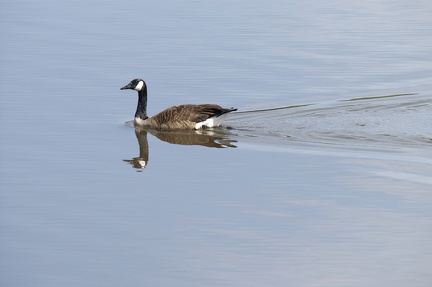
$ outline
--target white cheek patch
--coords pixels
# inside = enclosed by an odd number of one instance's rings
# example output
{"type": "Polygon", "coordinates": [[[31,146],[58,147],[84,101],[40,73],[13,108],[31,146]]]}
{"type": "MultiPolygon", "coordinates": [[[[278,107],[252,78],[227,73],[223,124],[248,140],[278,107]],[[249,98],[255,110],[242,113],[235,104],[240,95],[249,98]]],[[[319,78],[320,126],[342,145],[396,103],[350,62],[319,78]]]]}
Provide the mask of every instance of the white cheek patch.
{"type": "Polygon", "coordinates": [[[144,82],[143,81],[139,81],[139,82],[135,88],[134,89],[134,90],[139,92],[143,88],[144,82]]]}

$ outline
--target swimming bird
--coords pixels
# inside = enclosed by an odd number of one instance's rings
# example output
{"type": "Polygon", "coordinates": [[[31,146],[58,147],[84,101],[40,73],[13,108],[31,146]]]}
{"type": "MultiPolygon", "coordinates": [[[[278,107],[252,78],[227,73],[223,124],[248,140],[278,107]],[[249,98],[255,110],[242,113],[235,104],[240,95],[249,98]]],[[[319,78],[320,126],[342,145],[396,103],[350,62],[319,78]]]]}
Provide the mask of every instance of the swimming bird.
{"type": "Polygon", "coordinates": [[[203,128],[209,128],[219,126],[223,121],[228,113],[238,110],[235,108],[222,108],[221,106],[214,104],[203,104],[197,105],[189,104],[170,107],[150,117],[147,116],[147,86],[144,80],[140,79],[134,79],[127,85],[121,88],[121,90],[130,89],[138,92],[138,102],[134,121],[135,125],[141,126],[145,126],[156,129],[165,130],[183,129],[186,130],[195,130],[203,128]]]}

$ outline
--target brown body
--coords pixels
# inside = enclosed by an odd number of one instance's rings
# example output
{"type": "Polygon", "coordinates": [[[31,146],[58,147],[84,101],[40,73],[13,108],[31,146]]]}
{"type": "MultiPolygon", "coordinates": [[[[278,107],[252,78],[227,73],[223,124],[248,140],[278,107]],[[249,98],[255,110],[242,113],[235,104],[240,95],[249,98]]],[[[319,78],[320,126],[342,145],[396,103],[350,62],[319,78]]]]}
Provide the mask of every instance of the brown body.
{"type": "Polygon", "coordinates": [[[137,118],[135,120],[135,124],[141,126],[147,126],[152,128],[165,130],[172,129],[189,129],[187,130],[197,129],[197,124],[212,118],[217,122],[219,116],[222,121],[223,115],[237,109],[226,109],[214,104],[203,104],[201,105],[184,105],[174,106],[162,111],[151,117],[144,120],[137,118]]]}

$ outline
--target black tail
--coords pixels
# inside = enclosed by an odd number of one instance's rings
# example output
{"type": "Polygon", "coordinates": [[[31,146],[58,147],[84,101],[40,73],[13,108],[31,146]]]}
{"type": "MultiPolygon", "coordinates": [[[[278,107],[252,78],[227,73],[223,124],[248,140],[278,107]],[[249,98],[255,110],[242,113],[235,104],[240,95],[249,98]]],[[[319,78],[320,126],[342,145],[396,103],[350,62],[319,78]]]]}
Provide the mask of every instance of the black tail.
{"type": "Polygon", "coordinates": [[[220,114],[216,116],[218,117],[222,115],[230,112],[237,111],[237,108],[236,108],[230,107],[232,108],[226,108],[222,109],[220,114]]]}

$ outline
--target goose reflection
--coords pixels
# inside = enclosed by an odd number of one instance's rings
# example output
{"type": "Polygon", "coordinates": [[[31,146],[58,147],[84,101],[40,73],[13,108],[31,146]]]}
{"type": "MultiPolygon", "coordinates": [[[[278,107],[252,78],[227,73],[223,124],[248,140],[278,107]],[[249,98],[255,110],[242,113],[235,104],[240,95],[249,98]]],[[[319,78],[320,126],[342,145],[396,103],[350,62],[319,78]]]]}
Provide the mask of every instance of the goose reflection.
{"type": "Polygon", "coordinates": [[[234,144],[236,141],[229,138],[229,134],[226,130],[218,128],[218,129],[183,131],[167,131],[155,130],[150,128],[135,126],[135,132],[139,145],[139,156],[129,160],[123,160],[126,162],[130,163],[134,168],[141,169],[145,168],[148,164],[149,158],[149,147],[147,135],[149,133],[159,139],[159,140],[173,144],[186,145],[198,145],[213,148],[237,148],[234,144]]]}

